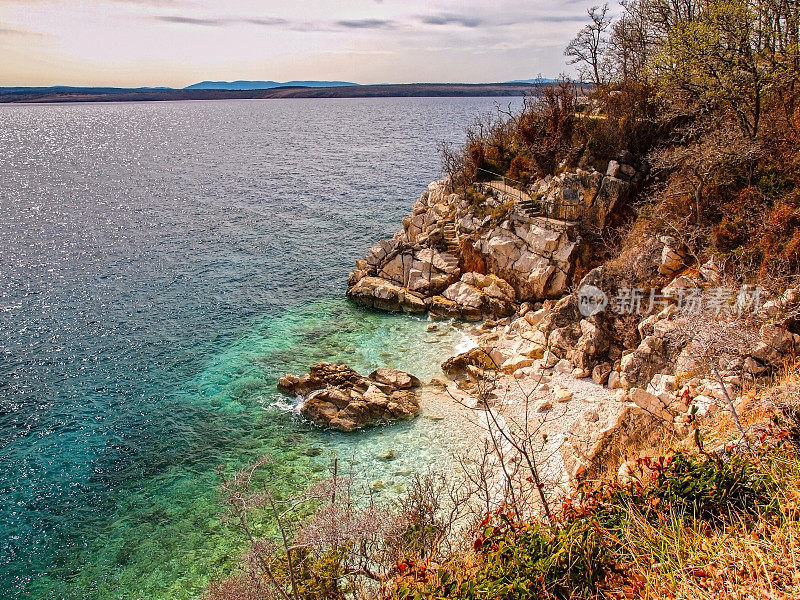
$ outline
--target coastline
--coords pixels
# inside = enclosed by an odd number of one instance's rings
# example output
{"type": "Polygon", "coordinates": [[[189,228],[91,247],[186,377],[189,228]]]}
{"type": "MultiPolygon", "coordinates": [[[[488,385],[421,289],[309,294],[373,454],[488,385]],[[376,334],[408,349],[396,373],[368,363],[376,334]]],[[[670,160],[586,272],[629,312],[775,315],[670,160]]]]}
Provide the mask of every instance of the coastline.
{"type": "Polygon", "coordinates": [[[424,97],[524,97],[538,92],[547,84],[518,84],[508,83],[486,84],[454,84],[418,83],[414,84],[390,84],[345,86],[318,88],[304,87],[284,87],[250,90],[229,90],[197,89],[185,90],[78,88],[0,88],[0,104],[45,104],[111,102],[151,102],[203,100],[280,99],[395,98],[424,97]]]}
{"type": "MultiPolygon", "coordinates": [[[[667,301],[631,320],[610,311],[586,312],[576,292],[583,289],[614,290],[621,285],[610,266],[585,263],[590,250],[578,231],[591,222],[602,228],[615,209],[635,196],[648,171],[647,165],[624,152],[610,162],[605,173],[577,168],[533,182],[530,187],[540,203],[556,203],[567,196],[580,200],[583,221],[544,218],[531,213],[531,197],[520,191],[510,192],[503,182],[476,183],[473,189],[458,189],[447,179],[430,183],[393,237],[375,244],[349,275],[347,296],[360,305],[383,311],[470,322],[476,347],[445,360],[442,366],[448,378],[446,392],[474,411],[482,411],[507,486],[529,496],[528,503],[536,505],[536,495],[546,484],[551,501],[565,499],[583,480],[613,476],[630,468],[630,462],[664,444],[676,444],[692,432],[691,424],[700,416],[717,417],[729,395],[739,403],[743,384],[735,363],[716,375],[702,372],[703,356],[698,357],[690,338],[680,337],[686,323],[677,305],[681,288],[709,286],[688,272],[676,240],[668,236],[642,244],[633,263],[660,278],[667,301]],[[524,454],[539,465],[536,486],[513,480],[520,474],[519,461],[524,454]]],[[[777,327],[765,324],[760,333],[762,341],[749,358],[751,364],[773,363],[780,354],[770,348],[791,349],[794,338],[777,327]]]]}

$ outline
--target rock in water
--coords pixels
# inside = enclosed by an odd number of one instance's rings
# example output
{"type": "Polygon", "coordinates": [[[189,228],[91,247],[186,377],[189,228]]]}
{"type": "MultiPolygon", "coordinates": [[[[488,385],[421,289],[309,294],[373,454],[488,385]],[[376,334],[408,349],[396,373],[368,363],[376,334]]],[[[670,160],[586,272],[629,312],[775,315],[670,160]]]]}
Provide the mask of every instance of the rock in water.
{"type": "Polygon", "coordinates": [[[388,368],[378,368],[370,374],[369,379],[385,385],[391,386],[395,388],[404,390],[419,387],[421,383],[418,378],[406,372],[388,368]]]}
{"type": "Polygon", "coordinates": [[[413,418],[419,411],[419,399],[413,389],[420,386],[420,381],[412,375],[403,371],[380,367],[367,378],[346,365],[323,362],[311,367],[309,373],[300,377],[289,375],[280,378],[277,388],[286,393],[303,396],[305,400],[301,406],[301,413],[316,423],[345,431],[351,431],[367,426],[400,419],[413,418]]]}

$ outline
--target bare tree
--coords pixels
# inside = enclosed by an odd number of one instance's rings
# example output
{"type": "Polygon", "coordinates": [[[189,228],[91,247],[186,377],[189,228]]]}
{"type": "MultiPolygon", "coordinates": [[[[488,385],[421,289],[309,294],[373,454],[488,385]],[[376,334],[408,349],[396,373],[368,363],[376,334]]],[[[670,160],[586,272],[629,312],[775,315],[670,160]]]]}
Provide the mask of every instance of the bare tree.
{"type": "MultiPolygon", "coordinates": [[[[264,580],[275,596],[285,600],[300,600],[294,575],[288,584],[280,579],[275,567],[270,546],[256,539],[250,525],[249,518],[252,512],[269,504],[275,510],[274,502],[268,493],[251,491],[251,483],[257,469],[271,462],[268,457],[263,457],[237,472],[232,477],[227,477],[222,467],[218,467],[217,471],[222,481],[222,488],[229,511],[228,518],[236,522],[247,537],[250,545],[247,560],[249,567],[248,571],[255,586],[264,587],[264,580]]],[[[290,569],[293,574],[291,551],[287,546],[286,553],[290,569]]],[[[286,545],[285,533],[283,539],[286,545]]]]}
{"type": "Polygon", "coordinates": [[[607,33],[611,25],[611,19],[608,14],[608,3],[601,7],[595,6],[587,11],[590,21],[568,45],[565,51],[565,55],[570,58],[569,65],[579,65],[579,70],[583,78],[588,76],[594,85],[600,86],[608,81],[608,62],[607,58],[608,42],[607,33]]]}
{"type": "Polygon", "coordinates": [[[461,462],[469,479],[476,487],[474,493],[483,503],[487,512],[504,508],[509,509],[520,520],[543,516],[550,525],[557,525],[555,510],[559,481],[548,470],[548,465],[559,449],[550,447],[547,431],[547,425],[563,416],[564,409],[539,412],[535,410],[536,396],[541,387],[544,373],[531,377],[528,389],[517,380],[513,379],[515,390],[497,397],[497,372],[499,368],[488,349],[481,349],[485,363],[494,365],[494,371],[484,370],[470,390],[477,400],[485,419],[480,424],[486,432],[486,440],[478,450],[477,459],[462,457],[461,462]]]}
{"type": "Polygon", "coordinates": [[[272,461],[264,457],[230,476],[220,466],[219,471],[229,519],[241,529],[250,544],[242,562],[242,572],[211,586],[206,600],[257,599],[302,600],[316,598],[365,600],[379,596],[404,562],[421,565],[442,561],[453,555],[461,538],[459,532],[466,528],[470,511],[472,491],[468,481],[433,473],[417,474],[406,493],[393,504],[378,505],[369,491],[354,488],[352,477],[341,477],[335,460],[332,478],[319,482],[293,500],[279,502],[265,485],[254,485],[254,473],[272,461]],[[251,520],[263,510],[268,510],[278,529],[277,542],[255,536],[251,520]],[[304,520],[298,510],[304,507],[314,508],[312,516],[304,520]]]}
{"type": "Polygon", "coordinates": [[[696,225],[702,226],[705,208],[705,190],[712,181],[718,185],[731,183],[740,172],[732,167],[739,165],[745,166],[744,171],[757,160],[759,153],[757,146],[750,140],[742,136],[737,129],[720,127],[718,123],[711,126],[701,120],[677,131],[675,143],[660,147],[651,152],[648,158],[653,168],[669,175],[666,189],[660,190],[662,197],[673,195],[690,195],[694,205],[694,214],[696,225]]]}
{"type": "Polygon", "coordinates": [[[450,187],[453,192],[459,192],[465,196],[469,187],[472,183],[474,179],[474,169],[467,157],[462,149],[456,149],[448,142],[442,141],[439,146],[442,168],[447,175],[450,187]]]}
{"type": "MultiPolygon", "coordinates": [[[[721,362],[736,359],[741,360],[748,356],[759,339],[758,330],[752,314],[748,314],[740,299],[737,306],[717,305],[718,310],[689,312],[684,312],[677,321],[678,325],[672,334],[673,339],[684,347],[683,355],[708,369],[720,388],[724,399],[723,407],[729,411],[739,432],[741,441],[748,445],[746,432],[743,426],[728,385],[721,374],[721,362]]],[[[733,297],[723,288],[718,288],[718,298],[723,299],[733,297]]]]}
{"type": "Polygon", "coordinates": [[[621,5],[624,9],[622,15],[613,23],[609,40],[609,50],[612,60],[615,77],[624,85],[635,82],[647,85],[649,77],[647,67],[655,48],[656,41],[646,4],[647,0],[622,0],[621,5]]]}

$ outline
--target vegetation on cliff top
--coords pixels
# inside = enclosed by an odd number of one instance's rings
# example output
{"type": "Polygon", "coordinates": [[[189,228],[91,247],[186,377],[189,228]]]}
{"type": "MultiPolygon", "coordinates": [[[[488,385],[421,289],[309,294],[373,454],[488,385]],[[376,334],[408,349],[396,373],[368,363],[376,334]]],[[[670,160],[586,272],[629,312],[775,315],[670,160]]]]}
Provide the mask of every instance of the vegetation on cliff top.
{"type": "Polygon", "coordinates": [[[638,216],[651,233],[677,234],[700,261],[715,257],[736,280],[773,279],[778,286],[800,270],[800,103],[800,9],[796,3],[783,0],[625,0],[619,17],[612,20],[606,8],[590,10],[590,21],[566,50],[569,58],[593,84],[585,96],[578,96],[578,88],[565,81],[526,101],[520,113],[500,110],[497,115],[479,119],[469,131],[464,149],[447,148],[445,166],[459,188],[488,175],[483,170],[499,173],[525,184],[542,177],[573,168],[605,170],[608,161],[624,151],[649,162],[654,169],[649,188],[633,203],[617,208],[614,223],[624,235],[638,216]]]}

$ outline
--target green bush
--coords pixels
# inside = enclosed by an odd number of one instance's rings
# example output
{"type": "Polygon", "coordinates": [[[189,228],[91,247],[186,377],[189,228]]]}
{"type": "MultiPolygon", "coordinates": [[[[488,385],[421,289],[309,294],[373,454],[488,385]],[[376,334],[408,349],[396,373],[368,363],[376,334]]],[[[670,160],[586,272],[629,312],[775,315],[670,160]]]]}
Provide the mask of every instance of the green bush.
{"type": "Polygon", "coordinates": [[[501,514],[493,524],[487,525],[475,541],[475,550],[480,557],[480,567],[468,577],[455,578],[446,570],[437,571],[434,583],[424,590],[419,590],[406,583],[400,586],[396,595],[403,600],[418,600],[434,598],[449,598],[461,600],[495,599],[502,600],[520,600],[532,598],[571,598],[577,593],[583,596],[592,595],[610,560],[609,550],[590,518],[575,519],[561,529],[517,523],[507,514],[501,514]]]}
{"type": "Polygon", "coordinates": [[[694,454],[678,453],[671,457],[642,460],[649,481],[637,481],[630,485],[606,484],[595,490],[586,491],[579,500],[565,503],[560,521],[557,526],[535,525],[515,522],[507,512],[488,518],[474,543],[478,564],[471,566],[461,558],[452,561],[433,573],[416,574],[400,579],[394,597],[400,600],[499,600],[596,598],[612,582],[635,586],[637,581],[634,565],[640,557],[631,537],[631,520],[639,520],[672,530],[704,524],[709,527],[752,521],[773,508],[774,483],[770,475],[759,469],[755,456],[694,454]]]}
{"type": "Polygon", "coordinates": [[[677,453],[669,468],[659,473],[657,483],[646,490],[647,500],[658,499],[663,506],[667,507],[680,517],[689,517],[717,524],[737,519],[757,516],[771,504],[771,485],[767,477],[758,473],[751,458],[732,454],[725,457],[677,453]]]}

